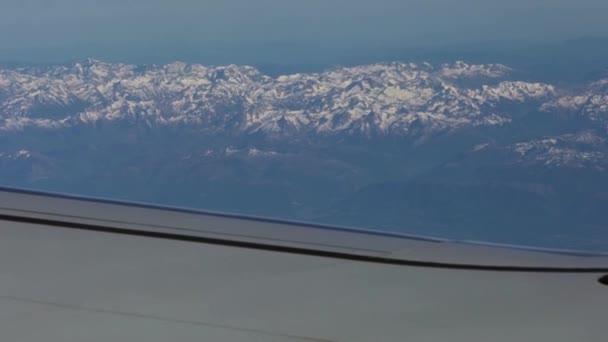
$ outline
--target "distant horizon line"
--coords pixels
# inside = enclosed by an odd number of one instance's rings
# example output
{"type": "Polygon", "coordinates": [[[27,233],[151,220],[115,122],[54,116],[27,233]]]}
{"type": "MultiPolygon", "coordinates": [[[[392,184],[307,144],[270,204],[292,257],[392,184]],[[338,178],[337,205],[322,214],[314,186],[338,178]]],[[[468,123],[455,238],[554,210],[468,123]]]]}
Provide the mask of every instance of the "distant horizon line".
{"type": "MultiPolygon", "coordinates": [[[[240,43],[225,41],[217,41],[200,44],[185,42],[168,42],[152,45],[144,42],[127,46],[123,43],[115,44],[113,49],[104,49],[104,43],[94,45],[74,44],[59,46],[46,46],[24,49],[6,49],[0,53],[0,67],[11,68],[38,66],[71,65],[90,58],[111,63],[120,63],[140,66],[157,65],[164,65],[179,61],[186,63],[210,66],[243,65],[253,66],[269,75],[318,72],[339,67],[346,67],[397,62],[414,63],[426,62],[437,65],[459,61],[464,61],[470,64],[502,64],[518,68],[522,66],[534,71],[554,65],[554,71],[559,71],[559,63],[564,64],[581,60],[579,67],[590,69],[607,68],[601,61],[608,60],[608,43],[608,36],[582,36],[578,38],[539,42],[532,42],[524,40],[488,40],[476,42],[460,42],[422,45],[418,44],[389,45],[381,42],[365,50],[365,45],[343,44],[331,46],[322,43],[316,45],[310,42],[254,42],[240,43]],[[269,49],[246,49],[257,45],[266,45],[269,49]],[[159,47],[175,46],[173,49],[159,47]]],[[[588,72],[594,70],[582,70],[588,72]]]]}

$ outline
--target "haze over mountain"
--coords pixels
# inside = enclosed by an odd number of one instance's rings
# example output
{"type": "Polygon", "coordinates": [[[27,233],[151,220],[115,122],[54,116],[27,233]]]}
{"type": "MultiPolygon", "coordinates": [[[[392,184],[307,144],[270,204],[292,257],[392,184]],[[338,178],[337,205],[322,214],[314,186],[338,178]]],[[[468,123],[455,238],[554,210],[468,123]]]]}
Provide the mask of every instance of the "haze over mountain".
{"type": "MultiPolygon", "coordinates": [[[[249,0],[174,0],[170,2],[158,0],[107,0],[102,2],[91,0],[4,0],[0,20],[0,30],[12,33],[0,36],[1,54],[14,55],[36,48],[40,53],[39,58],[54,54],[59,49],[68,47],[70,52],[63,51],[65,57],[94,46],[107,48],[108,58],[121,58],[149,45],[155,47],[178,43],[193,46],[206,46],[210,43],[219,42],[236,46],[233,51],[224,55],[224,62],[232,56],[248,54],[252,44],[286,44],[348,47],[355,45],[372,49],[378,45],[389,45],[395,47],[479,42],[484,41],[509,41],[522,40],[535,43],[557,41],[592,35],[608,35],[608,26],[605,20],[608,4],[601,0],[537,0],[533,2],[522,0],[501,1],[463,0],[456,2],[449,0],[310,0],[305,2],[280,0],[258,0],[254,3],[249,0]]],[[[274,54],[275,60],[283,59],[286,54],[274,54]]]]}
{"type": "Polygon", "coordinates": [[[387,63],[333,68],[322,72],[268,76],[252,66],[209,66],[184,63],[138,66],[89,60],[68,65],[0,69],[0,176],[3,184],[200,208],[358,226],[420,234],[570,248],[608,249],[608,195],[608,78],[598,77],[573,83],[536,79],[519,69],[501,64],[431,63],[387,63]]]}

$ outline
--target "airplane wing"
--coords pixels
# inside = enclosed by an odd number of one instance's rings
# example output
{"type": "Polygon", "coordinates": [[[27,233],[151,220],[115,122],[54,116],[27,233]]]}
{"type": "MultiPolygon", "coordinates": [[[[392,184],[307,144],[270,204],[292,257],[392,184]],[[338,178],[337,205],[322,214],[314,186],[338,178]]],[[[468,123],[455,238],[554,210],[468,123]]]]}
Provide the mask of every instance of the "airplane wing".
{"type": "Polygon", "coordinates": [[[231,215],[0,188],[0,340],[60,342],[75,341],[453,341],[457,342],[494,341],[600,341],[605,338],[608,301],[608,255],[580,253],[575,251],[553,251],[429,238],[231,215]]]}

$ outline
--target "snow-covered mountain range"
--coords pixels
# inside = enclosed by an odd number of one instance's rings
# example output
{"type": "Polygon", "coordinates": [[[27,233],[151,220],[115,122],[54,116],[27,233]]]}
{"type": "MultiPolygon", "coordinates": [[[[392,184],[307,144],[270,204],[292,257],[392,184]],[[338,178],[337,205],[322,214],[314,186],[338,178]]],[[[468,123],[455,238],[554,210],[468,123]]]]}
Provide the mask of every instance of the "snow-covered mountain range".
{"type": "Polygon", "coordinates": [[[441,65],[402,63],[377,64],[346,68],[337,68],[320,73],[287,75],[271,78],[248,66],[231,66],[211,67],[181,63],[142,67],[132,65],[112,64],[90,60],[68,66],[0,70],[0,130],[9,131],[32,127],[55,128],[69,127],[103,121],[124,121],[151,126],[176,125],[196,125],[207,131],[274,134],[318,134],[329,135],[342,133],[372,135],[436,133],[467,127],[503,125],[511,121],[513,106],[549,110],[556,107],[582,109],[595,112],[606,111],[606,87],[595,83],[590,89],[601,88],[604,94],[589,93],[561,96],[561,91],[551,84],[510,80],[511,69],[503,65],[470,65],[463,62],[441,65]],[[476,85],[470,85],[469,80],[476,80],[476,85]]]}
{"type": "MultiPolygon", "coordinates": [[[[566,88],[546,83],[517,80],[513,68],[499,64],[478,65],[461,62],[440,65],[405,63],[389,63],[337,68],[318,73],[298,74],[268,77],[252,66],[209,66],[181,63],[145,66],[106,63],[90,59],[73,65],[0,69],[0,133],[9,134],[35,128],[49,131],[92,126],[102,123],[117,123],[131,127],[159,128],[168,127],[187,127],[203,134],[239,136],[256,135],[290,140],[299,136],[410,137],[424,142],[441,133],[454,133],[464,130],[518,126],[514,121],[546,114],[544,121],[566,117],[577,118],[587,123],[578,130],[538,133],[505,148],[519,153],[522,160],[534,153],[536,160],[547,160],[547,165],[580,166],[583,160],[602,161],[603,152],[590,152],[579,144],[569,149],[559,149],[557,142],[567,141],[564,135],[599,134],[598,139],[604,139],[608,131],[608,78],[566,88]]],[[[251,156],[269,156],[278,155],[270,148],[260,149],[256,146],[244,146],[251,156]]],[[[0,151],[2,158],[19,155],[20,148],[12,151],[0,151]]],[[[494,145],[491,138],[478,146],[494,145]]],[[[224,152],[232,147],[219,147],[224,152]]],[[[212,154],[198,153],[204,157],[212,154]]],[[[222,153],[227,156],[240,154],[222,153]]]]}

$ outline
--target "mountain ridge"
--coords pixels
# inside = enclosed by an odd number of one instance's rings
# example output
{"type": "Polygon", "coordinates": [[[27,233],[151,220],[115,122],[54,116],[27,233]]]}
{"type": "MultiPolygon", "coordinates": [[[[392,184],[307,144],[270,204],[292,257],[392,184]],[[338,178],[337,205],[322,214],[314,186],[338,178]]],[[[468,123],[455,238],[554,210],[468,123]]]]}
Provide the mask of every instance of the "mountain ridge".
{"type": "Polygon", "coordinates": [[[391,63],[332,69],[322,73],[284,75],[273,78],[262,74],[254,67],[233,65],[216,67],[182,63],[142,67],[91,60],[66,67],[0,69],[1,129],[6,131],[29,127],[57,128],[99,121],[137,121],[149,126],[189,124],[208,130],[233,129],[244,133],[283,134],[303,133],[322,134],[346,133],[369,135],[407,134],[414,124],[423,127],[429,134],[472,126],[506,124],[512,119],[499,108],[502,104],[557,99],[557,89],[549,84],[502,80],[498,84],[478,87],[459,86],[457,80],[479,78],[494,81],[507,76],[512,69],[500,64],[470,65],[463,62],[434,66],[427,63],[391,63]]]}

